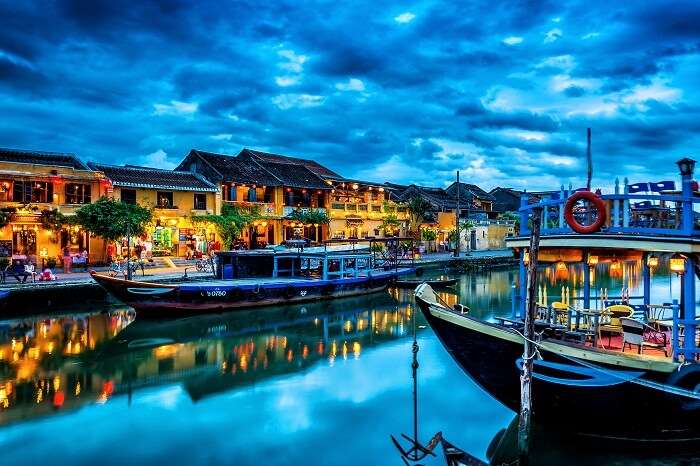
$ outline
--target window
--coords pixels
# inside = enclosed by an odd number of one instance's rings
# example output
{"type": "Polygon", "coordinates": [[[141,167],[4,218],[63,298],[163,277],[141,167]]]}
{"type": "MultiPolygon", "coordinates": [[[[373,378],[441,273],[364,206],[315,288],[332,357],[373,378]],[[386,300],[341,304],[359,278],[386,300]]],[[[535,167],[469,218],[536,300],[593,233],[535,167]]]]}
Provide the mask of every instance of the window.
{"type": "Polygon", "coordinates": [[[2,180],[0,183],[0,201],[12,201],[12,197],[13,189],[12,181],[8,180],[2,180]]]}
{"type": "Polygon", "coordinates": [[[169,191],[157,191],[157,207],[162,208],[174,208],[173,201],[173,192],[169,191]]]}
{"type": "Polygon", "coordinates": [[[121,189],[121,201],[124,203],[134,205],[136,204],[136,190],[134,189],[121,189]]]}
{"type": "Polygon", "coordinates": [[[53,202],[53,184],[48,182],[38,181],[15,181],[13,188],[13,200],[22,203],[49,203],[53,202]]]}
{"type": "Polygon", "coordinates": [[[257,202],[257,193],[255,188],[250,188],[248,191],[248,201],[251,202],[257,202]]]}
{"type": "Polygon", "coordinates": [[[199,210],[205,210],[207,209],[206,202],[206,194],[204,193],[195,193],[194,196],[194,209],[199,210]]]}
{"type": "Polygon", "coordinates": [[[89,204],[91,201],[91,187],[89,184],[67,183],[65,186],[65,194],[66,198],[65,203],[68,204],[89,204]]]}

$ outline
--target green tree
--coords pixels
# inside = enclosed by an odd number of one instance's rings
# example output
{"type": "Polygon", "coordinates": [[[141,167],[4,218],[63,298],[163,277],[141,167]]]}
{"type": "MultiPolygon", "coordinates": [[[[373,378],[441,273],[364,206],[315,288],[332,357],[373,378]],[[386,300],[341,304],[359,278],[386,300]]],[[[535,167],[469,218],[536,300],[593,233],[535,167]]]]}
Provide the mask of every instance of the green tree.
{"type": "Polygon", "coordinates": [[[382,220],[380,225],[380,229],[384,229],[385,233],[393,234],[396,229],[400,228],[402,222],[398,218],[396,214],[390,213],[385,216],[382,220]]]}
{"type": "Polygon", "coordinates": [[[81,226],[88,231],[106,240],[104,247],[106,252],[107,241],[115,241],[122,238],[128,234],[133,235],[140,235],[145,233],[147,225],[152,222],[152,209],[138,205],[127,204],[112,198],[102,197],[94,203],[85,205],[76,210],[74,218],[70,222],[81,226]]]}
{"type": "Polygon", "coordinates": [[[240,237],[243,230],[260,217],[259,213],[257,209],[250,211],[246,210],[234,205],[224,204],[220,215],[215,215],[211,214],[205,215],[192,216],[190,220],[194,223],[209,223],[214,225],[221,239],[225,249],[232,249],[235,242],[240,237]]]}
{"type": "Polygon", "coordinates": [[[312,224],[316,224],[320,225],[325,224],[327,225],[330,224],[330,217],[323,211],[316,209],[312,208],[308,210],[304,210],[297,208],[287,215],[286,218],[295,221],[299,222],[306,225],[312,224]]]}

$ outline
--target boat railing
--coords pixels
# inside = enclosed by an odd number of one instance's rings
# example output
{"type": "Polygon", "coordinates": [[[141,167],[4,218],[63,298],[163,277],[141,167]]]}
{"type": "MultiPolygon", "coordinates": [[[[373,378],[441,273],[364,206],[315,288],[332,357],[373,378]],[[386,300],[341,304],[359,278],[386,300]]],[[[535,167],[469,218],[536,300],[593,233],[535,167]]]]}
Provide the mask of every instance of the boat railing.
{"type": "MultiPolygon", "coordinates": [[[[692,181],[689,177],[684,177],[682,181],[683,190],[679,191],[666,191],[644,194],[630,193],[631,186],[626,178],[623,184],[616,180],[613,194],[599,194],[605,205],[606,213],[606,221],[601,229],[601,233],[636,235],[687,237],[700,236],[700,227],[695,219],[699,215],[695,212],[696,204],[700,203],[700,193],[693,192],[692,181]]],[[[542,235],[554,235],[575,233],[565,220],[565,206],[568,199],[575,191],[571,185],[566,190],[562,184],[559,191],[551,192],[535,203],[530,204],[531,195],[524,192],[521,198],[520,217],[520,234],[524,236],[529,235],[532,209],[536,206],[543,207],[542,221],[540,226],[542,235]]],[[[577,215],[584,216],[589,212],[585,210],[576,210],[577,215]]]]}

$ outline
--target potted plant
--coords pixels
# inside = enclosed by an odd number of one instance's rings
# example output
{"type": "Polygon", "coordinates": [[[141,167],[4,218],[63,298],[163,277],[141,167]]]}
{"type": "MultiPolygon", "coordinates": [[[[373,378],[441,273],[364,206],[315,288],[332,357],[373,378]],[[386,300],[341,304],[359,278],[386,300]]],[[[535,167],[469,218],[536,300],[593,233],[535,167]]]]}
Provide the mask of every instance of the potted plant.
{"type": "Polygon", "coordinates": [[[52,257],[49,257],[45,262],[46,268],[47,268],[53,271],[55,268],[57,264],[57,262],[56,258],[52,257]]]}

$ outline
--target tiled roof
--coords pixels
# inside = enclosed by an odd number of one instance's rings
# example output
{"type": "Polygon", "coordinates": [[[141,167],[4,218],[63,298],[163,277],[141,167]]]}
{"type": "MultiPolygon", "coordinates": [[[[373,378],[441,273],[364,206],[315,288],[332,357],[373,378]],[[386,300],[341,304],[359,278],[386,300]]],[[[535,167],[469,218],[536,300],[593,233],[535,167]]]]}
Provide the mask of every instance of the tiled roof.
{"type": "Polygon", "coordinates": [[[48,152],[5,148],[0,148],[0,161],[54,166],[67,167],[79,170],[89,170],[88,166],[78,159],[75,155],[67,153],[48,152]]]}
{"type": "Polygon", "coordinates": [[[263,163],[265,168],[286,186],[302,188],[321,189],[329,189],[330,187],[325,183],[321,177],[305,166],[288,163],[278,163],[267,161],[263,163]]]}
{"type": "MultiPolygon", "coordinates": [[[[465,198],[469,198],[473,196],[479,199],[493,201],[495,198],[490,194],[485,191],[478,186],[473,184],[459,182],[460,193],[460,197],[465,198]]],[[[457,183],[453,182],[447,189],[447,190],[451,195],[456,196],[457,183]]]]}
{"type": "Polygon", "coordinates": [[[166,170],[147,167],[127,166],[119,166],[99,164],[90,162],[90,167],[104,173],[114,186],[121,187],[156,189],[187,191],[207,191],[214,192],[218,190],[217,187],[200,176],[194,173],[182,171],[166,170]]]}
{"type": "Polygon", "coordinates": [[[193,152],[206,162],[220,174],[223,180],[236,183],[254,183],[266,186],[280,186],[283,184],[281,180],[277,178],[255,161],[227,155],[214,153],[198,150],[193,150],[193,152]]]}
{"type": "Polygon", "coordinates": [[[302,165],[317,175],[323,178],[329,178],[338,180],[342,180],[343,177],[317,162],[313,160],[287,156],[260,151],[245,148],[239,153],[239,157],[243,155],[263,162],[282,163],[302,165]]]}

